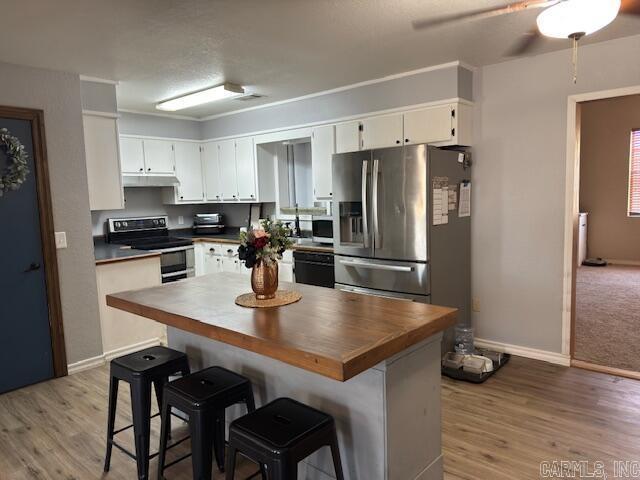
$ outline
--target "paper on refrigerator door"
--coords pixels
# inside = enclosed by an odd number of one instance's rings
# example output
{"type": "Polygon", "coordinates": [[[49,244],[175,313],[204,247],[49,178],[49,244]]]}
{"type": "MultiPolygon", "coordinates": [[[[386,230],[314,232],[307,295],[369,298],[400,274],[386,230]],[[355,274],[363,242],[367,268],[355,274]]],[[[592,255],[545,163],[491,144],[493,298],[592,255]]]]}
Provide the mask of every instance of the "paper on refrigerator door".
{"type": "Polygon", "coordinates": [[[460,193],[458,215],[460,217],[469,217],[471,213],[471,183],[467,181],[460,184],[460,193]]]}
{"type": "Polygon", "coordinates": [[[433,208],[432,221],[433,225],[440,225],[448,223],[448,211],[449,193],[448,186],[444,186],[441,188],[433,188],[433,197],[432,202],[433,208]]]}

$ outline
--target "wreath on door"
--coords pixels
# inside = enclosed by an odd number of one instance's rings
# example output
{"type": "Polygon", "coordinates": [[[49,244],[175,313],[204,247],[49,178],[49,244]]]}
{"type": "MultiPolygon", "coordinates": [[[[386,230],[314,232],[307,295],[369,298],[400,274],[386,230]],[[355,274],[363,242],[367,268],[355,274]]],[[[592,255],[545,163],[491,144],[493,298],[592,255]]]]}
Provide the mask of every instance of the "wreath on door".
{"type": "Polygon", "coordinates": [[[14,136],[5,128],[0,128],[0,149],[4,151],[8,160],[8,164],[5,169],[0,171],[0,198],[6,191],[19,189],[26,179],[29,172],[27,161],[28,156],[18,138],[14,136]]]}

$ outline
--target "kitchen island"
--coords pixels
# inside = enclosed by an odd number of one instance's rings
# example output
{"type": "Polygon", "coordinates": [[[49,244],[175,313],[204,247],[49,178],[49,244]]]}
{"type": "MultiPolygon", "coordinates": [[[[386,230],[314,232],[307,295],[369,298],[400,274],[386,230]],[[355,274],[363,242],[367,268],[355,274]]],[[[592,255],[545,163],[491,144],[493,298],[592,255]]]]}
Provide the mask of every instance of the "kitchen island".
{"type": "MultiPolygon", "coordinates": [[[[280,288],[297,290],[304,296],[299,302],[281,308],[251,309],[238,306],[233,302],[237,295],[250,291],[248,278],[239,274],[220,273],[141,290],[107,295],[107,305],[169,325],[169,346],[188,353],[193,369],[222,365],[249,377],[253,383],[258,406],[279,396],[289,396],[332,414],[336,419],[345,475],[350,479],[383,480],[442,479],[440,399],[440,333],[455,322],[455,309],[393,299],[367,296],[307,285],[282,283],[280,288]]],[[[300,479],[334,479],[329,449],[322,449],[300,464],[300,479]]],[[[228,411],[228,421],[243,413],[242,407],[228,411]]]]}

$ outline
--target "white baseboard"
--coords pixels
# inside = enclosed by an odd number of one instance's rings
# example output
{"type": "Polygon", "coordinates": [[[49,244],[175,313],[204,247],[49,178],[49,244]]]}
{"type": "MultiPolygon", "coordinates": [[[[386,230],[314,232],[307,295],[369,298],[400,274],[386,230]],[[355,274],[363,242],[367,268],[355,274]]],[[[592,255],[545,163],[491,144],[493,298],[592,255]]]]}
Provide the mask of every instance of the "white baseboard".
{"type": "Polygon", "coordinates": [[[105,352],[102,355],[79,361],[68,365],[68,374],[70,375],[94,368],[101,366],[115,358],[140,350],[154,346],[164,344],[163,340],[159,338],[152,339],[105,352]]]}
{"type": "Polygon", "coordinates": [[[98,356],[79,361],[68,365],[68,375],[76,374],[77,373],[97,367],[102,366],[105,362],[104,355],[98,356]]]}
{"type": "Polygon", "coordinates": [[[560,353],[542,350],[499,342],[477,338],[474,341],[475,346],[479,348],[484,348],[500,352],[507,353],[514,355],[543,361],[564,366],[570,366],[570,357],[560,353]]]}

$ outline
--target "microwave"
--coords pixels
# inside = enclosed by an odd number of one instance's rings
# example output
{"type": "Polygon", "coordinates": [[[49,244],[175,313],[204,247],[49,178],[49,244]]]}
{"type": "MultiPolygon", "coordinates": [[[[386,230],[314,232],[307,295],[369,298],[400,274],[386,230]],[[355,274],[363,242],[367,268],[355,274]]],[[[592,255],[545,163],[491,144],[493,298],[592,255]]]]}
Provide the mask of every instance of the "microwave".
{"type": "Polygon", "coordinates": [[[329,216],[312,216],[312,233],[313,241],[319,243],[329,244],[333,244],[333,218],[329,216]]]}

